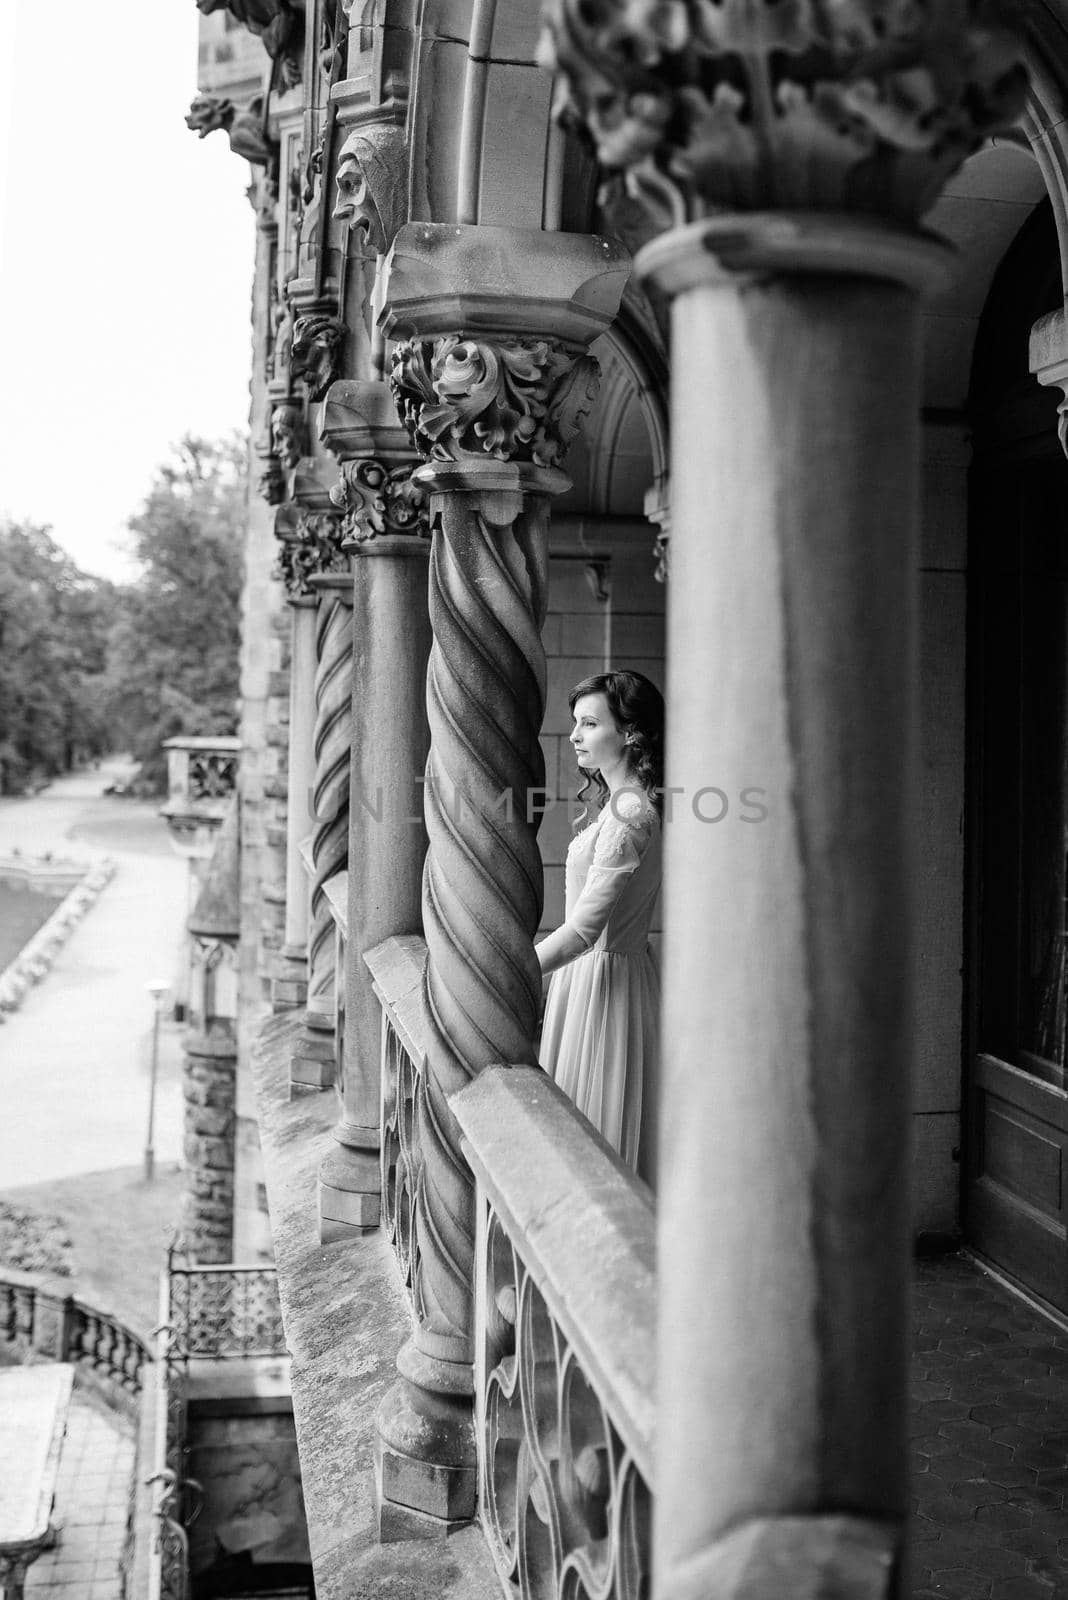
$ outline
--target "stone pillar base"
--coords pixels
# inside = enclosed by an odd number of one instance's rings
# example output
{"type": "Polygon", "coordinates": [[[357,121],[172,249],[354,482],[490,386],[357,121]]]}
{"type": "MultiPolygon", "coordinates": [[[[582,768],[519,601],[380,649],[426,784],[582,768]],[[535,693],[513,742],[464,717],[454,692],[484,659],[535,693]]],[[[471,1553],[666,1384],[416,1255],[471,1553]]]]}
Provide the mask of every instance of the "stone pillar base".
{"type": "Polygon", "coordinates": [[[856,1600],[890,1600],[902,1592],[901,1526],[890,1519],[883,1521],[846,1515],[757,1519],[739,1525],[709,1550],[693,1556],[662,1578],[665,1600],[704,1600],[711,1594],[719,1600],[765,1600],[766,1596],[790,1594],[792,1600],[823,1600],[830,1595],[848,1595],[856,1600]]]}
{"type": "Polygon", "coordinates": [[[381,1214],[381,1178],[378,1152],[364,1151],[341,1146],[324,1158],[319,1166],[318,1185],[320,1223],[320,1242],[325,1244],[358,1237],[378,1227],[381,1214]]]}
{"type": "Polygon", "coordinates": [[[409,1340],[398,1354],[399,1377],[378,1408],[375,1452],[376,1512],[382,1541],[404,1538],[444,1538],[475,1516],[477,1471],[471,1390],[472,1368],[427,1357],[409,1340]]]}
{"type": "Polygon", "coordinates": [[[336,1049],[333,1035],[311,1026],[305,1026],[298,1039],[290,1062],[290,1091],[298,1093],[323,1090],[332,1086],[335,1080],[336,1066],[336,1049]]]}

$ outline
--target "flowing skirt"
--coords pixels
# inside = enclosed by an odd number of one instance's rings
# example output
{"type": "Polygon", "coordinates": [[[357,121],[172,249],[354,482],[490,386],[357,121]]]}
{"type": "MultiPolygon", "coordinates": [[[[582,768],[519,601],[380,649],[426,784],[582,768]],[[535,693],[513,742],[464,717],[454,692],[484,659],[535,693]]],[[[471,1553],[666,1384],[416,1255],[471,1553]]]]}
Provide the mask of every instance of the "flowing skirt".
{"type": "Polygon", "coordinates": [[[593,947],[551,975],[541,1036],[541,1064],[628,1164],[652,1183],[654,1173],[656,1132],[655,1123],[658,1053],[659,975],[655,957],[649,948],[639,954],[624,954],[593,947]]]}

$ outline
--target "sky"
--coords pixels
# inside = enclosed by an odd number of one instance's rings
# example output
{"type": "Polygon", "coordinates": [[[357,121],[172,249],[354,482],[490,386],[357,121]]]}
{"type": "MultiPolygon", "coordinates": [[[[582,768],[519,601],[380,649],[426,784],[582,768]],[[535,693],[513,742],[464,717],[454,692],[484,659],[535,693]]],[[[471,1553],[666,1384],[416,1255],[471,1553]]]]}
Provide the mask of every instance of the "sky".
{"type": "Polygon", "coordinates": [[[186,431],[212,437],[248,426],[254,215],[246,197],[249,165],[231,152],[223,132],[199,141],[182,120],[196,89],[197,18],[194,0],[111,0],[96,6],[81,0],[0,0],[0,304],[3,326],[0,390],[0,515],[46,524],[83,569],[121,580],[135,575],[126,524],[142,505],[156,468],[186,431]]]}

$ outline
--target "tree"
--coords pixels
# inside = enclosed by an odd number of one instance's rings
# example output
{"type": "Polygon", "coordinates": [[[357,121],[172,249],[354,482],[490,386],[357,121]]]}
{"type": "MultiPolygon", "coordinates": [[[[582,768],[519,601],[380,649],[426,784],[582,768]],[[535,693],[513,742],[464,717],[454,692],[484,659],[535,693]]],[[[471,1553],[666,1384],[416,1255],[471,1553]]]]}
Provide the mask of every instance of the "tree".
{"type": "Polygon", "coordinates": [[[0,793],[19,793],[30,784],[70,769],[78,760],[102,755],[110,746],[107,712],[107,639],[117,606],[117,589],[109,581],[82,572],[43,527],[29,523],[0,523],[0,793]]]}
{"type": "Polygon", "coordinates": [[[129,522],[143,574],[126,592],[110,644],[111,714],[115,738],[139,760],[141,781],[162,789],[165,770],[161,742],[176,735],[230,734],[236,732],[247,459],[245,445],[237,439],[211,442],[187,435],[176,448],[173,461],[160,469],[141,513],[129,522]]]}

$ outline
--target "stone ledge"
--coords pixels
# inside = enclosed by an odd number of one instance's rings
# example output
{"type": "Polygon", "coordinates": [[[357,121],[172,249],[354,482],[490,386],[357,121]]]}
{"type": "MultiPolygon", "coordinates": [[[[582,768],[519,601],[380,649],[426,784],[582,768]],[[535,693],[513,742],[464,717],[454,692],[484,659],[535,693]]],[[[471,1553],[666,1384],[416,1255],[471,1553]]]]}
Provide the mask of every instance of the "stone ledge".
{"type": "Polygon", "coordinates": [[[445,1547],[420,1540],[384,1545],[378,1544],[373,1479],[376,1410],[396,1377],[395,1354],[409,1331],[409,1313],[389,1246],[378,1232],[322,1247],[318,1238],[317,1171],[321,1160],[337,1147],[330,1131],[337,1116],[334,1096],[289,1098],[289,1063],[300,1029],[300,1015],[284,1014],[268,1019],[252,1052],[261,1144],[286,1339],[292,1358],[293,1404],[316,1589],[320,1600],[376,1600],[387,1592],[449,1600],[500,1600],[500,1585],[478,1526],[456,1531],[445,1547]]]}

